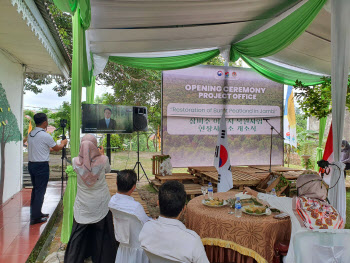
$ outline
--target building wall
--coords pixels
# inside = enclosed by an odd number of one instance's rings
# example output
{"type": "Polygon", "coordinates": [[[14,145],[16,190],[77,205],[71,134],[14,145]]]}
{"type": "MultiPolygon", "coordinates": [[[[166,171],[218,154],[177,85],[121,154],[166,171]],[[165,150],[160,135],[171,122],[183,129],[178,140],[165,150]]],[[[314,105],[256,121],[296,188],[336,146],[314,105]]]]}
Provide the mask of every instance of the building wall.
{"type": "MultiPolygon", "coordinates": [[[[22,111],[23,105],[23,68],[13,56],[0,50],[0,82],[5,90],[7,99],[11,109],[17,120],[18,127],[22,135],[23,132],[23,123],[22,111]]],[[[3,203],[22,189],[23,163],[23,145],[22,140],[18,142],[10,142],[5,145],[5,177],[3,199],[3,203]]]]}

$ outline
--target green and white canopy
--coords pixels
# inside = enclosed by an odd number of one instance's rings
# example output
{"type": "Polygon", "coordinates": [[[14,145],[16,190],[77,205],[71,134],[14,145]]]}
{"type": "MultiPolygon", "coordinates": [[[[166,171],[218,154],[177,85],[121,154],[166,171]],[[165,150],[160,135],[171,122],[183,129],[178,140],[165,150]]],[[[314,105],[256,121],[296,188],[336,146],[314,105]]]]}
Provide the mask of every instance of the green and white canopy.
{"type": "MultiPolygon", "coordinates": [[[[332,5],[325,0],[209,0],[205,1],[193,0],[54,0],[56,5],[62,10],[73,14],[73,38],[72,105],[72,158],[78,154],[79,142],[81,90],[82,85],[87,87],[88,101],[93,102],[94,76],[102,72],[108,60],[121,64],[146,69],[168,70],[189,67],[202,63],[220,54],[227,60],[235,61],[240,57],[254,69],[268,78],[281,83],[292,85],[297,79],[308,85],[322,84],[321,76],[332,76],[333,120],[334,152],[335,160],[340,166],[339,159],[344,117],[346,86],[349,72],[350,48],[350,0],[333,0],[332,5]]],[[[337,186],[330,191],[331,203],[336,206],[345,218],[345,184],[342,178],[337,186]]],[[[67,243],[70,232],[72,215],[65,206],[65,217],[62,240],[67,243]]],[[[331,183],[335,183],[341,172],[336,169],[331,183]]],[[[65,195],[68,203],[74,201],[74,193],[65,195]]],[[[71,178],[72,186],[76,179],[71,178]]]]}

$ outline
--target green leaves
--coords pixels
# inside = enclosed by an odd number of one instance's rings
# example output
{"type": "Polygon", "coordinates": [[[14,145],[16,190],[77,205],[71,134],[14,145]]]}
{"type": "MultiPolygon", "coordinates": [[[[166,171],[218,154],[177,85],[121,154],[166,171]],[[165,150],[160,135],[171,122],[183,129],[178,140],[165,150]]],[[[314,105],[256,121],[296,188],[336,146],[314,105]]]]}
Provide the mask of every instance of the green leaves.
{"type": "MultiPolygon", "coordinates": [[[[331,79],[329,78],[323,77],[324,83],[313,87],[308,86],[304,86],[301,81],[297,80],[294,87],[296,88],[295,97],[301,109],[305,115],[305,117],[313,116],[319,119],[326,117],[332,112],[331,101],[331,79]]],[[[346,106],[349,111],[350,107],[350,80],[349,80],[347,89],[346,106]]]]}

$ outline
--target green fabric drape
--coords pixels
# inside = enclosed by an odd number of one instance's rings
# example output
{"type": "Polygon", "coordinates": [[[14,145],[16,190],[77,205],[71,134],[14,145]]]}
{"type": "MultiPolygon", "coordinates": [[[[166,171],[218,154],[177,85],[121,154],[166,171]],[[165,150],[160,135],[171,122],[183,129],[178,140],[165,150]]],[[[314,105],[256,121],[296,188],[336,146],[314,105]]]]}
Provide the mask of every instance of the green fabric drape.
{"type": "Polygon", "coordinates": [[[314,75],[300,72],[285,68],[257,58],[249,58],[243,55],[242,54],[241,59],[256,71],[267,78],[279,83],[294,86],[297,79],[303,83],[304,85],[311,86],[320,84],[324,82],[321,78],[321,76],[314,75]]]}
{"type": "Polygon", "coordinates": [[[285,48],[298,38],[307,28],[322,8],[327,0],[310,0],[304,4],[304,5],[276,24],[264,31],[247,39],[231,45],[231,50],[230,57],[231,61],[236,61],[241,54],[250,57],[266,57],[274,54],[285,48]]]}
{"type": "Polygon", "coordinates": [[[79,0],[80,14],[80,21],[82,26],[84,30],[86,30],[90,27],[91,17],[91,11],[90,0],[79,0]]]}
{"type": "Polygon", "coordinates": [[[324,117],[319,120],[319,142],[318,146],[316,150],[316,157],[314,166],[314,170],[317,171],[319,170],[319,165],[318,167],[317,161],[321,160],[323,157],[323,148],[322,146],[325,129],[326,125],[327,117],[324,117]]]}
{"type": "MultiPolygon", "coordinates": [[[[70,142],[71,158],[77,157],[79,152],[80,138],[81,103],[82,81],[83,49],[84,51],[83,44],[85,41],[82,26],[80,22],[80,10],[78,8],[73,17],[73,51],[72,72],[71,95],[71,126],[70,142]]],[[[65,201],[64,204],[64,210],[62,226],[61,239],[61,243],[68,243],[72,229],[73,219],[73,209],[77,186],[76,177],[73,176],[68,179],[67,186],[64,196],[65,201]]]]}
{"type": "Polygon", "coordinates": [[[91,85],[91,80],[93,76],[93,67],[89,72],[88,65],[88,59],[92,59],[87,57],[85,35],[85,30],[83,30],[83,39],[82,48],[83,46],[82,59],[82,85],[83,87],[87,87],[91,85]]]}
{"type": "Polygon", "coordinates": [[[169,70],[185,68],[194,66],[200,64],[209,60],[219,55],[220,51],[217,49],[213,50],[192,54],[178,56],[168,57],[143,58],[129,57],[123,57],[117,56],[109,57],[110,61],[120,64],[137,68],[145,69],[160,70],[169,70]]]}
{"type": "Polygon", "coordinates": [[[79,1],[80,0],[53,0],[55,5],[63,12],[67,12],[72,14],[72,16],[75,12],[77,8],[79,1]]]}
{"type": "Polygon", "coordinates": [[[64,214],[62,223],[61,240],[62,243],[68,243],[71,233],[73,222],[73,208],[77,191],[77,176],[75,172],[70,172],[72,173],[67,173],[68,175],[68,181],[63,199],[64,214]]]}
{"type": "Polygon", "coordinates": [[[94,102],[95,85],[95,83],[96,77],[93,76],[91,81],[91,85],[85,88],[87,89],[86,92],[86,102],[90,104],[93,104],[94,102]]]}
{"type": "Polygon", "coordinates": [[[90,0],[53,0],[55,5],[63,12],[67,12],[73,15],[74,15],[79,5],[80,9],[80,21],[85,31],[89,28],[91,20],[91,11],[90,0]]]}

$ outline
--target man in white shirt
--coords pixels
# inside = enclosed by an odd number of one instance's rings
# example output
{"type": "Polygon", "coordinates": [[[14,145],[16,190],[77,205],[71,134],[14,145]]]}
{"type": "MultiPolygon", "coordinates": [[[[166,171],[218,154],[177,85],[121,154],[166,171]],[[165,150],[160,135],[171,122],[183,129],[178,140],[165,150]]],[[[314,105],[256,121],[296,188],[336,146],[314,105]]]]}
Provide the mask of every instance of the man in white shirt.
{"type": "Polygon", "coordinates": [[[139,202],[135,201],[131,195],[136,188],[136,184],[137,178],[136,173],[132,170],[123,170],[118,172],[117,179],[118,192],[112,197],[108,205],[110,208],[130,214],[134,215],[143,223],[148,222],[146,221],[152,220],[146,214],[143,207],[139,202]]]}
{"type": "Polygon", "coordinates": [[[158,219],[146,223],[141,231],[139,238],[142,248],[151,253],[170,260],[188,263],[209,263],[204,247],[198,234],[191,230],[187,229],[183,223],[178,220],[185,211],[186,193],[183,184],[176,181],[168,181],[161,186],[159,190],[159,198],[158,202],[160,209],[160,215],[158,219]]]}
{"type": "Polygon", "coordinates": [[[34,115],[34,120],[37,127],[29,133],[28,140],[28,169],[30,174],[33,187],[31,196],[30,213],[30,223],[31,225],[47,221],[48,214],[43,214],[41,210],[49,178],[49,157],[50,151],[59,151],[64,148],[67,143],[66,139],[62,141],[58,146],[51,136],[46,131],[48,124],[47,116],[43,113],[38,113],[34,115]]]}

